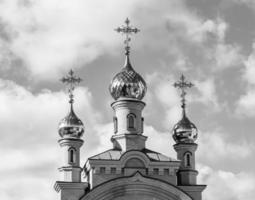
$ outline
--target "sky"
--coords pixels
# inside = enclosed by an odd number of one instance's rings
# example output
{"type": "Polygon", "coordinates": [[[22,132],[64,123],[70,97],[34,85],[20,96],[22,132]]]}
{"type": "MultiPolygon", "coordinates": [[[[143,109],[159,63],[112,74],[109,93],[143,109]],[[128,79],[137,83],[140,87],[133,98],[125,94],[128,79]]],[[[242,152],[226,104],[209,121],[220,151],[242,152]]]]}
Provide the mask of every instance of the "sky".
{"type": "Polygon", "coordinates": [[[181,117],[179,92],[172,86],[182,73],[196,86],[188,91],[187,101],[188,107],[187,114],[190,120],[197,126],[199,133],[197,142],[199,146],[196,155],[196,166],[199,171],[198,183],[208,185],[202,196],[204,200],[243,200],[253,200],[255,195],[255,161],[254,157],[255,147],[255,26],[255,1],[250,0],[123,0],[72,0],[0,0],[0,151],[2,163],[0,167],[0,199],[9,200],[59,199],[53,188],[54,182],[60,178],[57,168],[62,164],[62,155],[58,142],[58,123],[68,112],[68,98],[65,86],[59,81],[71,68],[84,80],[74,92],[75,98],[74,110],[85,125],[84,144],[81,150],[81,163],[84,164],[87,158],[112,147],[110,138],[113,133],[113,112],[110,105],[113,100],[108,91],[109,84],[114,75],[120,71],[124,63],[124,37],[114,31],[128,16],[132,25],[142,30],[133,36],[131,43],[131,61],[133,68],[143,76],[147,84],[148,90],[143,100],[146,104],[143,114],[145,121],[144,135],[148,136],[147,148],[158,151],[175,158],[176,154],[173,149],[172,128],[181,117]]]}

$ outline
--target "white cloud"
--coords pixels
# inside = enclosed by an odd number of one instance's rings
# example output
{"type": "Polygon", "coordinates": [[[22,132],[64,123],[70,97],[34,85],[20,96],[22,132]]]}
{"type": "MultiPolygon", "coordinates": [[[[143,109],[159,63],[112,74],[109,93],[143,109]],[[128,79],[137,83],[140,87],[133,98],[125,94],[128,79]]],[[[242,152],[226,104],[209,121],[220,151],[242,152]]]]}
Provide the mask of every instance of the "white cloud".
{"type": "MultiPolygon", "coordinates": [[[[13,136],[14,139],[18,140],[24,137],[28,139],[23,141],[32,144],[34,140],[41,139],[41,142],[47,142],[51,139],[54,139],[57,134],[57,127],[58,123],[68,112],[69,107],[67,94],[63,92],[52,92],[48,90],[44,90],[36,94],[32,93],[25,88],[16,84],[11,81],[0,80],[0,105],[5,105],[0,108],[0,111],[5,118],[1,118],[0,123],[2,130],[5,134],[2,141],[8,144],[11,142],[9,136],[13,136]]],[[[79,87],[75,92],[76,98],[77,99],[74,105],[76,112],[84,122],[86,127],[93,127],[94,122],[100,121],[100,117],[98,112],[94,110],[92,96],[88,89],[79,87]]]]}
{"type": "Polygon", "coordinates": [[[174,143],[174,139],[173,141],[171,130],[170,130],[167,132],[161,132],[157,130],[152,126],[148,125],[145,125],[144,131],[144,135],[148,137],[148,139],[146,143],[146,148],[159,152],[165,155],[176,159],[176,153],[173,148],[174,143]]]}
{"type": "Polygon", "coordinates": [[[4,176],[2,176],[2,182],[5,182],[1,184],[0,185],[0,198],[6,200],[11,200],[15,199],[24,200],[45,199],[57,199],[59,198],[53,188],[53,180],[49,180],[48,178],[40,178],[33,176],[35,175],[31,175],[21,176],[23,175],[15,176],[9,175],[8,177],[4,176]]]}
{"type": "Polygon", "coordinates": [[[255,64],[255,43],[253,43],[253,50],[250,55],[244,63],[245,64],[244,79],[249,82],[247,83],[254,84],[255,86],[255,66],[254,68],[255,64]]]}
{"type": "Polygon", "coordinates": [[[147,75],[146,80],[148,87],[147,97],[146,99],[148,104],[146,109],[150,110],[148,114],[149,115],[148,117],[152,118],[156,117],[158,119],[155,121],[160,121],[164,127],[168,129],[174,125],[179,120],[181,115],[180,102],[180,98],[178,94],[178,91],[173,87],[174,79],[172,76],[160,74],[158,73],[153,73],[155,74],[147,75]],[[158,110],[160,106],[163,111],[163,114],[162,112],[159,119],[159,117],[158,110]],[[156,107],[153,105],[157,104],[158,106],[156,107]]]}
{"type": "Polygon", "coordinates": [[[61,70],[65,70],[71,66],[79,67],[93,60],[104,52],[110,53],[114,51],[114,47],[121,44],[116,38],[116,33],[112,30],[136,9],[136,7],[144,2],[131,0],[132,1],[101,1],[103,0],[90,1],[76,0],[71,2],[66,0],[62,0],[20,1],[16,0],[14,1],[1,1],[0,15],[3,22],[8,25],[9,29],[8,34],[13,35],[8,45],[9,50],[23,60],[26,66],[32,74],[40,78],[46,79],[58,76],[61,70]]]}
{"type": "Polygon", "coordinates": [[[251,53],[248,57],[244,62],[244,66],[245,66],[242,77],[244,81],[248,83],[247,85],[246,92],[244,95],[240,96],[240,97],[237,103],[236,112],[237,115],[235,116],[243,116],[254,117],[255,115],[255,101],[254,103],[255,95],[255,66],[255,43],[253,43],[253,49],[251,53]]]}
{"type": "Polygon", "coordinates": [[[219,111],[220,109],[216,90],[215,86],[215,82],[213,78],[211,77],[212,78],[207,78],[207,79],[202,81],[198,80],[195,80],[194,82],[195,86],[198,91],[198,93],[191,96],[193,97],[190,98],[192,102],[199,102],[205,105],[210,107],[210,111],[219,111]]]}
{"type": "Polygon", "coordinates": [[[228,67],[239,66],[242,64],[243,58],[243,57],[240,52],[240,48],[238,45],[228,44],[221,42],[215,45],[215,47],[214,51],[215,51],[213,56],[214,56],[216,63],[216,68],[213,68],[216,70],[228,68],[228,67]]]}
{"type": "Polygon", "coordinates": [[[207,163],[215,163],[213,164],[226,162],[226,160],[231,161],[238,161],[246,159],[250,157],[252,157],[252,153],[254,149],[253,145],[245,141],[242,141],[234,142],[230,140],[230,136],[221,132],[216,130],[217,131],[211,132],[199,132],[198,142],[199,146],[198,157],[200,161],[200,162],[207,163]]]}
{"type": "MultiPolygon", "coordinates": [[[[2,157],[2,162],[6,164],[0,166],[0,173],[2,180],[0,184],[0,197],[7,200],[19,199],[23,200],[28,199],[38,199],[53,198],[55,194],[52,187],[54,182],[58,179],[58,172],[57,168],[61,166],[63,157],[61,149],[56,141],[60,138],[57,131],[58,122],[67,114],[69,109],[67,93],[61,92],[53,92],[48,90],[44,90],[35,94],[11,81],[1,80],[0,81],[0,111],[2,116],[0,120],[1,132],[0,150],[2,157]]],[[[75,102],[74,107],[76,113],[85,124],[84,145],[82,148],[82,158],[92,154],[95,146],[99,146],[100,142],[100,135],[95,127],[99,127],[101,120],[101,114],[95,108],[93,104],[93,98],[90,92],[87,88],[79,87],[75,92],[75,102]]]]}
{"type": "Polygon", "coordinates": [[[253,89],[248,89],[247,93],[246,94],[241,96],[237,103],[236,114],[237,117],[247,116],[250,117],[254,117],[255,115],[255,100],[254,102],[255,96],[255,90],[253,89]]]}
{"type": "MultiPolygon", "coordinates": [[[[146,80],[148,84],[148,88],[147,99],[148,108],[150,111],[150,118],[156,113],[155,109],[159,109],[158,107],[162,107],[163,113],[160,118],[156,115],[164,127],[168,129],[173,127],[173,125],[179,121],[181,117],[180,94],[177,88],[174,88],[173,85],[174,82],[180,78],[175,78],[170,75],[166,75],[157,73],[150,74],[152,75],[147,75],[146,80]],[[154,105],[157,104],[157,107],[151,105],[154,105]]],[[[219,104],[218,99],[217,92],[215,86],[215,82],[213,78],[208,78],[205,80],[198,80],[192,81],[195,85],[195,89],[192,89],[191,95],[190,92],[186,97],[189,103],[188,108],[192,106],[192,103],[199,103],[204,105],[212,112],[212,111],[216,112],[220,111],[221,107],[219,104]]],[[[207,113],[208,109],[205,109],[207,113]]]]}
{"type": "MultiPolygon", "coordinates": [[[[0,60],[7,66],[14,63],[10,61],[14,59],[19,59],[23,61],[21,65],[26,67],[30,73],[38,79],[50,79],[58,77],[61,71],[66,71],[70,66],[75,67],[81,67],[95,59],[102,54],[113,54],[117,52],[117,46],[122,46],[121,37],[117,37],[113,30],[117,26],[123,23],[123,19],[129,16],[134,24],[140,24],[141,28],[144,32],[137,42],[138,46],[151,45],[155,48],[167,48],[171,53],[171,49],[181,49],[180,42],[172,42],[170,48],[166,44],[170,37],[174,40],[181,37],[187,42],[198,44],[206,42],[210,34],[215,35],[219,41],[224,41],[227,26],[226,22],[221,19],[205,19],[186,6],[184,2],[179,0],[171,1],[163,1],[159,4],[156,0],[137,1],[133,0],[127,1],[116,1],[112,0],[108,1],[99,0],[91,1],[77,0],[70,2],[66,0],[44,0],[36,1],[32,0],[24,1],[1,1],[0,15],[6,31],[11,36],[7,42],[5,38],[1,38],[4,45],[0,45],[0,49],[6,56],[0,60]],[[167,32],[164,28],[166,21],[170,30],[167,32]]],[[[216,53],[218,63],[225,66],[229,64],[229,59],[223,60],[221,52],[228,53],[228,58],[233,58],[237,50],[228,46],[218,45],[216,53]]],[[[190,59],[183,53],[177,61],[177,65],[185,69],[185,65],[191,65],[190,59]],[[184,64],[181,60],[185,60],[184,64]]],[[[176,53],[184,52],[176,50],[176,53]]]]}
{"type": "Polygon", "coordinates": [[[211,200],[215,199],[216,196],[218,200],[252,200],[254,199],[255,187],[255,175],[251,173],[239,172],[241,173],[235,173],[227,171],[220,170],[216,171],[209,167],[200,165],[199,168],[200,175],[199,176],[199,182],[202,183],[206,183],[208,187],[204,190],[203,195],[203,199],[206,200],[211,200]]]}

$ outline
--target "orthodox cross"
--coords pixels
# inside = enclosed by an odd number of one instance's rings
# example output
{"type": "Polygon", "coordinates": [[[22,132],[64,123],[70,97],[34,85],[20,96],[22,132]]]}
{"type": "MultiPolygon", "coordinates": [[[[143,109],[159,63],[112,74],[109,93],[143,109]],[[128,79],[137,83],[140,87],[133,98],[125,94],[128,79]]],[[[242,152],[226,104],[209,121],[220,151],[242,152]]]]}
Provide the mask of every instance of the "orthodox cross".
{"type": "Polygon", "coordinates": [[[62,82],[67,84],[68,85],[68,89],[69,97],[70,98],[69,102],[72,106],[74,100],[73,99],[74,96],[73,93],[74,90],[76,85],[80,83],[83,80],[79,77],[76,77],[74,74],[73,70],[71,69],[68,74],[68,75],[62,78],[61,79],[62,82]]]}
{"type": "Polygon", "coordinates": [[[172,85],[176,88],[177,88],[181,90],[181,101],[182,105],[181,106],[183,109],[185,115],[185,111],[186,101],[185,97],[187,93],[186,92],[187,89],[193,87],[194,85],[193,83],[185,81],[187,80],[184,79],[186,79],[184,75],[182,74],[179,81],[176,82],[172,85]]]}
{"type": "Polygon", "coordinates": [[[137,28],[135,28],[129,25],[130,24],[130,20],[128,18],[125,20],[125,24],[127,25],[122,25],[122,26],[115,29],[115,31],[117,31],[119,33],[125,34],[126,37],[124,41],[126,53],[128,56],[130,48],[129,43],[131,40],[130,34],[131,36],[134,33],[138,33],[140,30],[137,28]]]}

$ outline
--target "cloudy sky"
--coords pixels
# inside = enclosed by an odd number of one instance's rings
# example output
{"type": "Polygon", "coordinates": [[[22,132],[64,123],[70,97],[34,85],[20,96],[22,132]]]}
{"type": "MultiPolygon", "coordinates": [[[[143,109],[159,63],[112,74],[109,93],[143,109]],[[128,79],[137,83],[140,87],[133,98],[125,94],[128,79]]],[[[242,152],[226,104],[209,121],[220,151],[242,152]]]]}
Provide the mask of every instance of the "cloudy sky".
{"type": "Polygon", "coordinates": [[[85,124],[86,130],[84,137],[85,142],[82,148],[82,164],[90,156],[111,147],[110,138],[113,133],[112,118],[113,114],[110,104],[113,100],[108,91],[108,86],[112,77],[122,68],[124,62],[123,37],[112,30],[122,24],[126,17],[130,18],[132,24],[142,30],[132,38],[131,61],[134,68],[143,76],[147,83],[148,91],[144,100],[147,105],[143,114],[145,118],[145,135],[149,136],[147,147],[173,157],[177,157],[172,147],[171,128],[180,119],[179,93],[171,85],[182,73],[197,86],[189,91],[188,102],[188,117],[197,125],[199,132],[197,159],[197,167],[200,172],[199,183],[209,185],[203,194],[204,200],[243,200],[253,200],[255,193],[255,161],[254,157],[255,149],[255,29],[255,0],[135,0],[72,0],[0,0],[0,152],[1,156],[0,175],[0,199],[9,200],[31,200],[58,199],[57,194],[53,189],[54,182],[59,179],[57,168],[61,166],[61,151],[57,141],[59,137],[57,131],[58,122],[68,113],[68,102],[65,88],[58,80],[72,68],[84,80],[75,92],[75,111],[85,124]]]}

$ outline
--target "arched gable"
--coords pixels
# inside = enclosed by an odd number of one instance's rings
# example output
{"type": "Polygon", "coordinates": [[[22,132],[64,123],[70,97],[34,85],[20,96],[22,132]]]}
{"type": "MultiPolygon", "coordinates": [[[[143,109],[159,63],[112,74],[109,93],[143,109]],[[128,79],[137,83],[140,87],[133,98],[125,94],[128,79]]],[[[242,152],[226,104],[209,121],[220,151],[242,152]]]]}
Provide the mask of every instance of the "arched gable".
{"type": "Polygon", "coordinates": [[[123,177],[111,180],[100,185],[96,187],[80,199],[83,200],[126,200],[131,199],[138,200],[146,200],[150,199],[159,200],[192,200],[192,198],[175,186],[159,180],[146,177],[143,176],[138,172],[132,176],[128,177],[123,177]]]}
{"type": "Polygon", "coordinates": [[[120,159],[121,165],[121,167],[125,167],[128,161],[130,161],[130,159],[137,159],[144,163],[145,168],[147,166],[148,166],[150,161],[148,157],[143,153],[139,151],[127,151],[126,153],[122,155],[120,159]]]}

